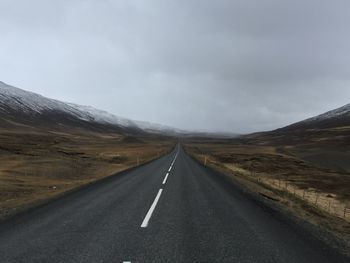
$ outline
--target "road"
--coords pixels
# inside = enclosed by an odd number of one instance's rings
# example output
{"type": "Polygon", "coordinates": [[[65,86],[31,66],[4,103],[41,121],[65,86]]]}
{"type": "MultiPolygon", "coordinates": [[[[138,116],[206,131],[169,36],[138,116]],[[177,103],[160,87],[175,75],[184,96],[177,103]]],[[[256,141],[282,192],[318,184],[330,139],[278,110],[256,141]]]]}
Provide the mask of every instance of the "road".
{"type": "Polygon", "coordinates": [[[347,261],[312,235],[310,231],[287,216],[270,207],[257,196],[247,193],[240,185],[228,182],[222,177],[193,160],[179,145],[173,152],[153,162],[109,178],[101,182],[65,196],[53,202],[18,216],[11,220],[0,224],[0,262],[65,262],[205,262],[301,262],[345,262],[347,261]]]}

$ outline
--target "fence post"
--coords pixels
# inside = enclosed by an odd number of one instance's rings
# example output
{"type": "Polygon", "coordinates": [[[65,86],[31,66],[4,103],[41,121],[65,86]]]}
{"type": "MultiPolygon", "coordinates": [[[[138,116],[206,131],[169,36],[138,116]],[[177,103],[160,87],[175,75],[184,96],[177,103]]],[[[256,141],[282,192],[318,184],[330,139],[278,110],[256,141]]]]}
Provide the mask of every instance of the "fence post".
{"type": "Polygon", "coordinates": [[[346,217],[346,212],[347,208],[345,204],[344,209],[344,220],[346,217]]]}
{"type": "Polygon", "coordinates": [[[207,163],[207,156],[205,155],[204,164],[206,167],[207,163]]]}
{"type": "Polygon", "coordinates": [[[317,193],[316,195],[316,199],[315,204],[317,206],[319,194],[317,193]]]}

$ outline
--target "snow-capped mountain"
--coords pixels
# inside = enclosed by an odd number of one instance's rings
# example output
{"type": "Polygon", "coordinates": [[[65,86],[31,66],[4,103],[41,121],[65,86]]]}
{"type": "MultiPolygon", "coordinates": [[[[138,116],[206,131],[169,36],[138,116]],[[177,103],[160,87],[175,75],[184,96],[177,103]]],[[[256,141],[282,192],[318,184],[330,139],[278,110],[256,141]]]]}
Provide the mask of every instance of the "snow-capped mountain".
{"type": "Polygon", "coordinates": [[[67,103],[52,99],[47,98],[38,94],[20,89],[0,82],[0,124],[14,122],[29,125],[37,124],[51,127],[56,126],[64,127],[68,126],[90,128],[95,130],[120,131],[128,133],[153,132],[160,133],[173,131],[172,128],[160,125],[150,123],[134,121],[124,118],[116,116],[105,111],[88,106],[84,106],[71,103],[67,103]]]}
{"type": "Polygon", "coordinates": [[[317,116],[301,121],[283,128],[278,130],[284,130],[317,129],[330,128],[350,126],[350,104],[346,105],[341,107],[327,112],[317,116]]]}
{"type": "Polygon", "coordinates": [[[308,121],[322,121],[330,119],[339,118],[350,117],[350,104],[348,104],[346,105],[341,107],[334,110],[329,111],[325,113],[312,118],[305,120],[308,121]]]}

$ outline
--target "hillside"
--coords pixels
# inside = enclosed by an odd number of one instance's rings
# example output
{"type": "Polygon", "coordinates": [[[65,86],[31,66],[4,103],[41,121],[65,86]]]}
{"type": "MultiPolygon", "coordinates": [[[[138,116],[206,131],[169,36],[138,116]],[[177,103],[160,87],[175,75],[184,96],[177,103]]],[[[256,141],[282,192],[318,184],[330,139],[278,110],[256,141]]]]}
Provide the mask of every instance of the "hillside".
{"type": "Polygon", "coordinates": [[[174,147],[176,141],[168,136],[160,136],[166,133],[164,126],[148,123],[140,123],[124,118],[87,106],[83,106],[47,98],[0,82],[0,220],[31,207],[45,202],[75,188],[88,184],[129,168],[149,161],[163,155],[174,147]]]}
{"type": "Polygon", "coordinates": [[[350,104],[341,107],[327,112],[322,114],[315,117],[310,118],[293,124],[277,130],[278,131],[293,131],[297,130],[316,129],[326,129],[335,128],[346,127],[350,126],[350,104]]]}
{"type": "Polygon", "coordinates": [[[270,146],[277,147],[281,153],[287,153],[321,167],[334,169],[344,171],[350,171],[350,120],[350,106],[349,104],[342,107],[325,113],[309,119],[304,120],[288,126],[272,131],[251,134],[243,136],[238,139],[239,143],[250,145],[270,146]]]}
{"type": "Polygon", "coordinates": [[[5,128],[32,128],[60,130],[71,129],[82,129],[97,132],[115,132],[125,134],[145,134],[149,133],[156,134],[175,135],[181,131],[170,127],[146,122],[136,121],[114,115],[105,111],[94,108],[90,106],[84,106],[71,103],[67,103],[52,99],[47,98],[38,94],[20,89],[0,82],[0,127],[5,128]]]}

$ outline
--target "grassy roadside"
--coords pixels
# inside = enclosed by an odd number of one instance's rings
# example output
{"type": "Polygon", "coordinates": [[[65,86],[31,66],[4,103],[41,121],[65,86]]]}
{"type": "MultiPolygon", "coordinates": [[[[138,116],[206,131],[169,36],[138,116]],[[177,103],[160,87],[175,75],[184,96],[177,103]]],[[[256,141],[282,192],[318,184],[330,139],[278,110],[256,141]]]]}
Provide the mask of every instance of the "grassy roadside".
{"type": "Polygon", "coordinates": [[[168,138],[146,137],[132,137],[114,134],[104,134],[77,132],[76,131],[67,133],[27,131],[24,133],[1,130],[0,138],[0,220],[3,220],[25,210],[46,202],[74,189],[144,163],[157,158],[168,152],[175,146],[175,142],[168,138]]]}
{"type": "MultiPolygon", "coordinates": [[[[276,176],[276,167],[271,168],[272,159],[255,159],[255,169],[246,161],[259,155],[260,156],[277,154],[273,148],[260,148],[240,146],[229,145],[228,147],[221,144],[190,142],[184,144],[186,151],[196,159],[207,166],[244,185],[254,192],[281,205],[298,217],[320,227],[335,236],[341,243],[341,249],[344,253],[349,254],[350,242],[350,212],[346,211],[345,219],[342,213],[333,213],[329,211],[329,200],[331,200],[334,207],[338,205],[344,213],[344,205],[348,204],[344,196],[340,196],[327,192],[321,192],[320,189],[311,188],[306,184],[301,184],[302,177],[298,183],[295,178],[276,176]],[[271,167],[270,173],[260,173],[259,166],[271,167]],[[227,157],[244,153],[244,158],[235,158],[234,161],[227,157]]],[[[281,165],[281,170],[290,169],[283,162],[276,165],[281,165]]],[[[294,165],[293,161],[286,158],[294,165]]]]}

